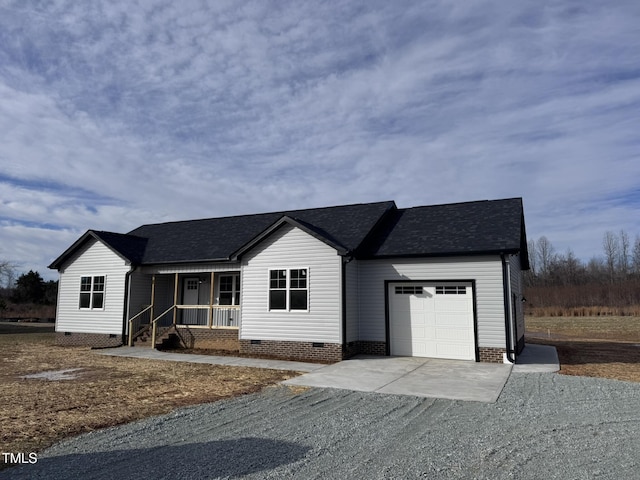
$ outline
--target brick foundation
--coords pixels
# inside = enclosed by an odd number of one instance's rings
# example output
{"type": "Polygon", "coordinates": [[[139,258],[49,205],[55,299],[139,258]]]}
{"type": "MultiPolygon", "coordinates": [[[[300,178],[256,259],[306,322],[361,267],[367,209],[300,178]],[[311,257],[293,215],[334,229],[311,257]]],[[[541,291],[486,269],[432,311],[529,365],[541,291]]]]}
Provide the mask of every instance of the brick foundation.
{"type": "Polygon", "coordinates": [[[259,356],[304,361],[313,361],[325,363],[330,363],[339,361],[343,359],[342,344],[326,343],[285,341],[239,339],[241,353],[259,356]]]}
{"type": "Polygon", "coordinates": [[[123,336],[119,334],[101,334],[74,332],[55,332],[56,344],[62,346],[88,346],[98,348],[116,347],[123,344],[123,336]]]}
{"type": "Polygon", "coordinates": [[[479,361],[489,363],[503,363],[504,359],[504,354],[506,353],[506,349],[502,348],[484,347],[479,347],[479,361]]]}
{"type": "Polygon", "coordinates": [[[357,341],[358,353],[368,355],[377,355],[386,356],[386,342],[378,341],[357,341]]]}
{"type": "Polygon", "coordinates": [[[177,331],[184,344],[188,348],[222,350],[239,350],[238,329],[222,328],[190,328],[185,326],[177,327],[177,331]]]}

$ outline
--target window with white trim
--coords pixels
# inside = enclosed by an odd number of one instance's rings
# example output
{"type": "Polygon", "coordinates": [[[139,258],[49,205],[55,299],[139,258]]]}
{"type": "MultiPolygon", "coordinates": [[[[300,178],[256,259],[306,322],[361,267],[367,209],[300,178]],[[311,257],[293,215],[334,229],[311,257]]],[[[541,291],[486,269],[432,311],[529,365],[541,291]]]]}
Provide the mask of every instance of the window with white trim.
{"type": "Polygon", "coordinates": [[[291,269],[277,269],[269,270],[269,310],[283,310],[287,311],[298,310],[308,310],[308,268],[293,268],[291,269]]]}
{"type": "Polygon", "coordinates": [[[81,309],[104,309],[105,280],[105,276],[81,276],[80,288],[79,307],[81,309]]]}
{"type": "Polygon", "coordinates": [[[230,274],[228,275],[223,275],[219,276],[219,305],[240,305],[240,278],[239,274],[230,274]]]}

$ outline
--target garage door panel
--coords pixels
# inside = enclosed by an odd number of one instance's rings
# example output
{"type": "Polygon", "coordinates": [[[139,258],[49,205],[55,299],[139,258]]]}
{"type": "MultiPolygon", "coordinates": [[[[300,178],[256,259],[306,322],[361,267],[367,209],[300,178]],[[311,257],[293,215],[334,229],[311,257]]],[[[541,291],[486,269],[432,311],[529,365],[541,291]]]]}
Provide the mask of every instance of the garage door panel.
{"type": "Polygon", "coordinates": [[[469,311],[469,300],[466,299],[462,300],[456,300],[452,301],[442,300],[436,300],[434,303],[434,310],[441,312],[465,312],[465,313],[469,311]]]}
{"type": "Polygon", "coordinates": [[[453,286],[439,287],[435,284],[423,283],[390,285],[389,298],[389,324],[392,355],[420,356],[428,357],[475,360],[475,338],[473,324],[472,288],[470,283],[464,283],[453,286]]]}
{"type": "Polygon", "coordinates": [[[443,343],[438,343],[436,347],[436,355],[440,358],[467,359],[474,354],[469,347],[464,345],[443,343]]]}
{"type": "Polygon", "coordinates": [[[442,312],[436,317],[435,322],[435,326],[445,326],[457,328],[462,329],[466,329],[469,325],[469,319],[468,315],[463,315],[456,313],[442,312]]]}

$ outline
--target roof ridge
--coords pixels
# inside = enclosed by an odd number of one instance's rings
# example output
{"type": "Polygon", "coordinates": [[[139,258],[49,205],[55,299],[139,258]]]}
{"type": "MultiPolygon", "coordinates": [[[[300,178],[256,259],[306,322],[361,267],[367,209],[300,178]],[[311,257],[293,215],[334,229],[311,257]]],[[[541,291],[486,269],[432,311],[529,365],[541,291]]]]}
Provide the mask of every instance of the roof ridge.
{"type": "Polygon", "coordinates": [[[446,203],[427,205],[418,205],[410,207],[402,208],[398,208],[398,210],[403,211],[414,209],[423,208],[429,208],[449,206],[462,205],[479,204],[484,203],[501,202],[513,200],[518,200],[522,201],[522,197],[509,197],[511,198],[488,199],[479,200],[465,201],[446,203]]]}
{"type": "Polygon", "coordinates": [[[319,207],[314,207],[299,209],[294,209],[274,211],[256,213],[232,215],[228,215],[217,217],[210,217],[181,220],[175,220],[162,222],[142,224],[129,232],[132,232],[143,227],[160,225],[179,224],[183,223],[200,222],[215,220],[219,220],[244,217],[245,218],[269,215],[287,215],[293,212],[306,212],[314,210],[317,211],[337,208],[352,207],[366,205],[393,204],[396,203],[392,200],[385,200],[387,201],[369,202],[364,202],[348,204],[319,207]]]}

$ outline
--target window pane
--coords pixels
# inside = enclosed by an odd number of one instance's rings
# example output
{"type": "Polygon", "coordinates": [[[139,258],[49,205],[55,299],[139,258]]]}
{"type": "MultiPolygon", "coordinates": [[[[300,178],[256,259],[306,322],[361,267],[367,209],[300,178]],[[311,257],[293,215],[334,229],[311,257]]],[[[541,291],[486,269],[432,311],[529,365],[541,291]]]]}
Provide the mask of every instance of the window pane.
{"type": "Polygon", "coordinates": [[[232,303],[232,299],[233,295],[232,292],[220,292],[219,303],[221,305],[231,305],[232,303]]]}
{"type": "Polygon", "coordinates": [[[81,277],[81,286],[80,291],[84,292],[87,291],[91,291],[91,277],[81,277]]]}
{"type": "Polygon", "coordinates": [[[307,269],[295,269],[291,270],[291,274],[290,287],[293,288],[306,288],[307,284],[306,278],[307,274],[307,269]]]}
{"type": "Polygon", "coordinates": [[[103,276],[95,276],[97,277],[93,277],[93,284],[94,282],[93,289],[95,291],[104,291],[105,277],[103,276]]]}
{"type": "Polygon", "coordinates": [[[307,310],[307,290],[290,290],[290,310],[307,310]]]}
{"type": "Polygon", "coordinates": [[[231,291],[232,289],[232,280],[233,280],[231,276],[221,276],[220,279],[220,290],[223,291],[231,291]]]}
{"type": "Polygon", "coordinates": [[[286,270],[270,270],[270,288],[286,288],[286,270]]]}
{"type": "Polygon", "coordinates": [[[269,309],[274,310],[286,309],[286,290],[271,290],[269,293],[269,309]]]}
{"type": "Polygon", "coordinates": [[[104,294],[102,293],[94,293],[93,296],[93,303],[92,308],[97,309],[101,309],[103,308],[103,304],[104,294]]]}
{"type": "Polygon", "coordinates": [[[80,299],[79,308],[90,308],[90,302],[91,294],[89,293],[81,293],[80,295],[80,299]]]}

